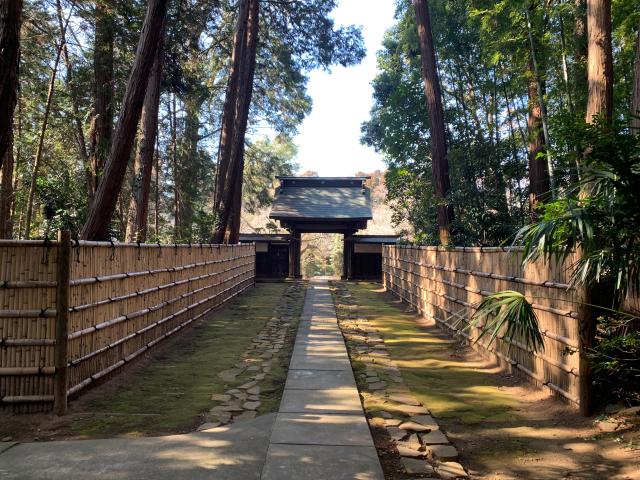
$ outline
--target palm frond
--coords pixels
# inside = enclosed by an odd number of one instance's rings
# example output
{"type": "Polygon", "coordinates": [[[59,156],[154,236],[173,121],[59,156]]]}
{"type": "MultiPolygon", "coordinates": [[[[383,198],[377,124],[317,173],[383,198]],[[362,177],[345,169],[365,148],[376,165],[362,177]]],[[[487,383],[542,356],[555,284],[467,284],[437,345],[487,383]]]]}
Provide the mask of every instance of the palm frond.
{"type": "Polygon", "coordinates": [[[471,325],[480,328],[481,332],[476,342],[489,334],[489,346],[504,332],[502,336],[522,343],[528,348],[535,352],[544,350],[544,340],[539,325],[537,316],[531,304],[520,292],[507,290],[495,293],[486,297],[479,305],[471,320],[471,325]]]}

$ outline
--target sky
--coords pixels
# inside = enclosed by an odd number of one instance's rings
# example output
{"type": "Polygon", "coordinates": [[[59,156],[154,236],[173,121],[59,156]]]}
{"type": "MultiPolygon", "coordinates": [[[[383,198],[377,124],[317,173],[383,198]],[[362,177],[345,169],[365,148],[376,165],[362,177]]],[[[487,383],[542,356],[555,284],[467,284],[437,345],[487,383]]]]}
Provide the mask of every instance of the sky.
{"type": "Polygon", "coordinates": [[[359,171],[368,173],[385,168],[381,155],[377,154],[373,149],[360,144],[360,125],[369,118],[369,114],[372,104],[372,91],[371,82],[376,74],[376,53],[380,48],[385,31],[394,24],[395,0],[340,0],[338,8],[333,12],[332,16],[338,25],[354,24],[362,26],[367,55],[361,64],[346,68],[338,66],[332,68],[331,72],[312,71],[307,91],[313,100],[313,110],[299,129],[299,134],[293,139],[299,148],[297,162],[300,166],[299,173],[311,170],[317,172],[321,176],[352,176],[359,171]]]}

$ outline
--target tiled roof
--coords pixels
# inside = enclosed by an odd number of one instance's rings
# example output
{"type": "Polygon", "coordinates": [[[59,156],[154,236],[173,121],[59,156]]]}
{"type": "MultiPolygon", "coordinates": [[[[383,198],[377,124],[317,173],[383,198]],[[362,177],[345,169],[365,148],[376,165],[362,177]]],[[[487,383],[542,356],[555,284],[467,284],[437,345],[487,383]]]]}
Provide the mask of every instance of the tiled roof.
{"type": "Polygon", "coordinates": [[[338,220],[361,219],[372,219],[372,212],[370,190],[363,186],[363,179],[359,178],[340,179],[321,177],[305,177],[300,179],[286,178],[278,190],[271,211],[270,218],[279,219],[333,219],[338,220]]]}

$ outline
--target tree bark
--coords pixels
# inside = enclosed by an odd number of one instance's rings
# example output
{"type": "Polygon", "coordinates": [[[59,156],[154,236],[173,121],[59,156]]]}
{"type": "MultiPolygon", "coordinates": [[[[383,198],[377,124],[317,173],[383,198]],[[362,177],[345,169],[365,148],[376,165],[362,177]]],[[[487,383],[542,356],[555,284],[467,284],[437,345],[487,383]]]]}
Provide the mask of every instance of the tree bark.
{"type": "Polygon", "coordinates": [[[227,241],[236,243],[239,236],[239,216],[237,221],[230,220],[232,212],[236,206],[234,215],[240,215],[244,158],[244,145],[250,107],[252,98],[259,26],[259,0],[249,0],[247,20],[247,26],[244,39],[241,43],[242,58],[238,72],[238,88],[234,111],[233,134],[231,138],[231,151],[230,160],[220,198],[217,223],[214,232],[214,243],[220,243],[225,240],[225,235],[228,229],[227,241]],[[232,234],[232,226],[237,231],[232,234]]]}
{"type": "Polygon", "coordinates": [[[532,222],[538,221],[540,203],[548,200],[550,196],[550,181],[547,158],[545,154],[546,146],[545,138],[543,133],[541,109],[538,94],[538,86],[534,74],[532,65],[530,65],[528,84],[529,111],[528,118],[528,130],[529,136],[528,149],[530,194],[529,192],[530,212],[532,222]]]}
{"type": "Polygon", "coordinates": [[[0,0],[0,124],[0,163],[6,158],[6,153],[12,144],[13,114],[17,100],[20,50],[20,33],[22,9],[23,4],[22,0],[0,0]]]}
{"type": "Polygon", "coordinates": [[[95,7],[95,32],[93,65],[94,69],[94,80],[93,87],[94,109],[92,123],[90,144],[90,168],[91,180],[88,186],[88,192],[90,204],[93,202],[109,151],[111,145],[113,125],[114,69],[114,28],[113,3],[106,0],[97,0],[95,7]]]}
{"type": "Polygon", "coordinates": [[[581,116],[585,114],[586,108],[588,91],[587,76],[587,35],[586,0],[575,0],[574,44],[573,67],[574,94],[573,96],[575,103],[574,103],[576,110],[581,116]]]}
{"type": "Polygon", "coordinates": [[[244,172],[245,136],[252,97],[253,89],[253,83],[255,71],[255,61],[257,49],[257,40],[259,23],[258,20],[258,1],[254,0],[255,6],[252,8],[249,19],[249,31],[247,43],[247,52],[249,65],[247,73],[247,79],[243,82],[245,86],[245,91],[239,93],[241,96],[246,97],[241,114],[242,118],[240,129],[240,133],[235,140],[236,144],[235,151],[238,157],[236,179],[233,195],[231,219],[227,228],[228,234],[227,243],[234,244],[239,243],[241,221],[243,184],[244,172]]]}
{"type": "MultiPolygon", "coordinates": [[[[249,0],[240,0],[238,15],[231,58],[231,64],[224,105],[219,145],[218,164],[216,174],[216,181],[214,195],[214,214],[218,213],[231,157],[235,116],[241,65],[246,45],[246,33],[248,17],[249,0]]],[[[220,228],[224,228],[223,224],[220,228]]]]}
{"type": "Polygon", "coordinates": [[[14,160],[12,143],[11,141],[5,152],[5,157],[2,163],[0,185],[0,238],[7,239],[11,239],[13,233],[12,212],[12,208],[14,196],[13,184],[14,160]]]}
{"type": "Polygon", "coordinates": [[[454,219],[453,207],[446,198],[450,191],[449,165],[448,165],[444,118],[440,83],[438,74],[427,0],[413,0],[420,43],[423,79],[427,106],[430,122],[432,166],[432,174],[438,205],[438,222],[440,241],[443,246],[451,243],[451,225],[454,219]]]}
{"type": "Polygon", "coordinates": [[[612,47],[611,0],[587,0],[587,25],[588,47],[587,77],[588,85],[588,95],[586,115],[586,123],[592,123],[594,116],[602,115],[606,123],[611,123],[613,115],[613,70],[612,47]]]}
{"type": "Polygon", "coordinates": [[[134,168],[134,179],[129,207],[126,236],[128,242],[145,242],[147,237],[148,213],[149,198],[157,132],[164,45],[164,27],[156,51],[153,66],[150,75],[140,120],[141,126],[138,137],[134,168]]]}
{"type": "Polygon", "coordinates": [[[630,126],[632,134],[640,134],[640,27],[637,34],[635,53],[634,72],[634,79],[631,106],[631,119],[630,126]]]}
{"type": "Polygon", "coordinates": [[[82,232],[82,238],[89,240],[106,240],[109,232],[109,225],[115,209],[126,171],[146,92],[150,72],[154,61],[155,54],[162,32],[162,27],[166,13],[168,0],[149,0],[132,70],[128,80],[123,102],[112,146],[105,167],[103,177],[97,190],[95,198],[82,232]]]}

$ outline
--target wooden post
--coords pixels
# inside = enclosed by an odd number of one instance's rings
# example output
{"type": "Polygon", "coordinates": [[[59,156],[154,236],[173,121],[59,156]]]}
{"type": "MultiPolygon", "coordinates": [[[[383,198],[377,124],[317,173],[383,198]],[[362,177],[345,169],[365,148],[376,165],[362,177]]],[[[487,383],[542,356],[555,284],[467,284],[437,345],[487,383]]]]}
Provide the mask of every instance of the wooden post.
{"type": "Polygon", "coordinates": [[[301,278],[301,233],[293,228],[290,235],[289,256],[289,278],[293,278],[296,279],[301,278]]]}
{"type": "Polygon", "coordinates": [[[69,230],[63,230],[58,232],[56,287],[56,326],[54,395],[54,414],[61,416],[67,413],[67,389],[68,385],[67,376],[68,325],[69,316],[70,264],[71,237],[69,230]]]}
{"type": "Polygon", "coordinates": [[[592,295],[592,287],[586,286],[579,290],[578,302],[579,356],[579,403],[580,413],[584,416],[591,416],[593,412],[593,397],[592,386],[593,378],[591,364],[588,354],[594,345],[595,333],[595,313],[592,304],[593,300],[592,295]]]}

